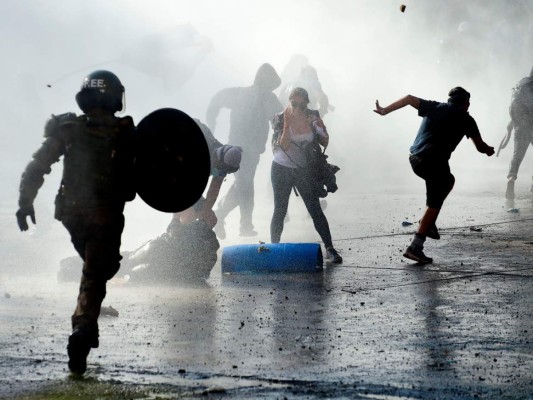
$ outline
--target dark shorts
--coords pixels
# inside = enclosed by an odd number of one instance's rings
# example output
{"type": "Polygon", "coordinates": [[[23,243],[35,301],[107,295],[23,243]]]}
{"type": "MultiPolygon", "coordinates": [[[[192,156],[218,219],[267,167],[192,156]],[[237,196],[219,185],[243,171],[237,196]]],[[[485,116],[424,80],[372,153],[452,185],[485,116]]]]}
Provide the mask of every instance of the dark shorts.
{"type": "Polygon", "coordinates": [[[454,176],[451,173],[448,160],[436,158],[411,155],[409,158],[410,163],[414,173],[426,181],[426,205],[431,208],[441,209],[444,201],[454,186],[455,180],[454,176]]]}

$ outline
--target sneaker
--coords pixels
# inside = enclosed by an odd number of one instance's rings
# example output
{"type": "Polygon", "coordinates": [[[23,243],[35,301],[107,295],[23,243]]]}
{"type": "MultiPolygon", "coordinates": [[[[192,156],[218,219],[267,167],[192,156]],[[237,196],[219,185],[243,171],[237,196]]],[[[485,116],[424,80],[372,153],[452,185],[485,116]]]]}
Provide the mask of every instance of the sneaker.
{"type": "Polygon", "coordinates": [[[326,258],[332,262],[334,264],[341,264],[343,261],[342,257],[340,256],[336,250],[332,247],[331,247],[327,249],[326,250],[326,258]]]}
{"type": "Polygon", "coordinates": [[[257,230],[256,232],[252,227],[248,228],[241,228],[240,231],[240,236],[243,237],[250,237],[257,236],[258,234],[257,230]]]}
{"type": "Polygon", "coordinates": [[[218,221],[216,225],[214,226],[213,230],[217,236],[220,240],[224,240],[226,238],[225,223],[224,221],[218,221]]]}
{"type": "Polygon", "coordinates": [[[421,264],[428,264],[432,263],[433,259],[426,256],[423,252],[421,248],[416,248],[411,245],[406,250],[403,255],[403,256],[407,258],[415,261],[421,264]]]}
{"type": "Polygon", "coordinates": [[[429,230],[426,235],[428,237],[435,240],[439,240],[440,239],[440,235],[437,227],[435,226],[437,225],[433,225],[429,230]]]}
{"type": "Polygon", "coordinates": [[[98,347],[98,340],[91,337],[87,332],[80,329],[75,329],[70,336],[68,341],[67,350],[69,358],[68,365],[70,371],[74,374],[79,375],[83,375],[87,368],[87,364],[86,360],[91,348],[95,348],[98,347]]]}

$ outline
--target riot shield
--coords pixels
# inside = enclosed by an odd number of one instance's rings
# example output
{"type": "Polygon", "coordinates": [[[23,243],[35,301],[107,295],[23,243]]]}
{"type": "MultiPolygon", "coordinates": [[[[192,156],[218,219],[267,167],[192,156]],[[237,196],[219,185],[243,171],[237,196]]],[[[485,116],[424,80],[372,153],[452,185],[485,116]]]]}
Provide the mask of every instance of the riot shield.
{"type": "Polygon", "coordinates": [[[191,117],[179,110],[171,108],[163,108],[152,112],[141,120],[137,127],[137,151],[135,167],[136,190],[138,194],[145,203],[157,210],[170,213],[182,211],[194,204],[202,195],[210,175],[210,155],[206,141],[200,128],[191,117]]]}

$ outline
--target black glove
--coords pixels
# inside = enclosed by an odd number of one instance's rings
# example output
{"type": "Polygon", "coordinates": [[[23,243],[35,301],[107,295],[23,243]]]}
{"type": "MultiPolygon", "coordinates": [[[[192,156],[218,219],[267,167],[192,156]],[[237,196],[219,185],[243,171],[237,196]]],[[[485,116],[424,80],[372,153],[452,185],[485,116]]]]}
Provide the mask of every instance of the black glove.
{"type": "Polygon", "coordinates": [[[30,216],[31,220],[35,225],[36,223],[35,214],[33,205],[22,207],[16,212],[17,222],[19,227],[21,231],[25,231],[28,230],[27,216],[30,216]]]}

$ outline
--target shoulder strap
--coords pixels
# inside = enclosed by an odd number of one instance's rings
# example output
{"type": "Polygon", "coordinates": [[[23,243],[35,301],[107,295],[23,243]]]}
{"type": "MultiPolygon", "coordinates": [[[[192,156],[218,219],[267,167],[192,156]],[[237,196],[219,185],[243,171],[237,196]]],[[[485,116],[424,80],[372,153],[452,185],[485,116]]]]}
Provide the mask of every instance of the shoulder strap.
{"type": "Polygon", "coordinates": [[[279,140],[283,128],[284,114],[283,112],[276,114],[272,120],[272,124],[273,132],[271,144],[273,149],[279,146],[279,140]]]}

